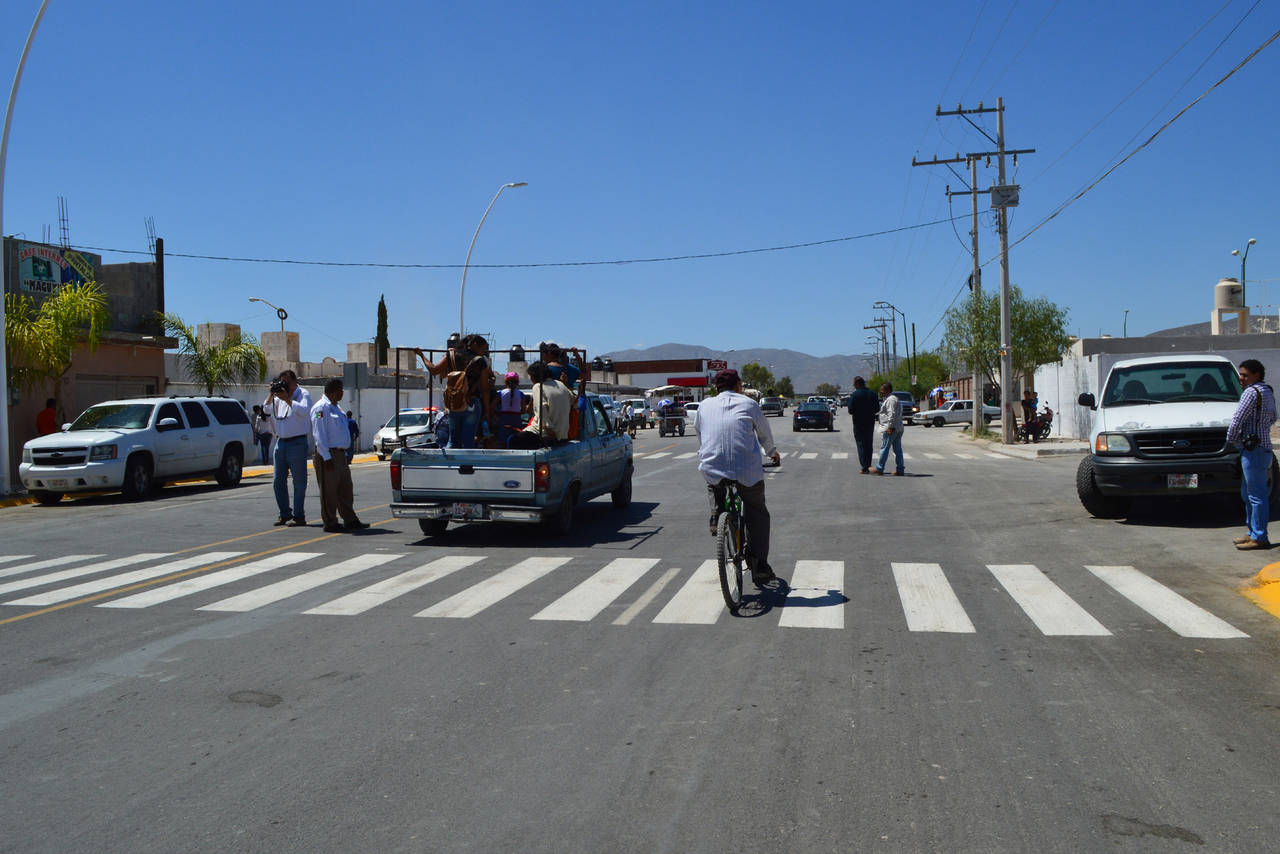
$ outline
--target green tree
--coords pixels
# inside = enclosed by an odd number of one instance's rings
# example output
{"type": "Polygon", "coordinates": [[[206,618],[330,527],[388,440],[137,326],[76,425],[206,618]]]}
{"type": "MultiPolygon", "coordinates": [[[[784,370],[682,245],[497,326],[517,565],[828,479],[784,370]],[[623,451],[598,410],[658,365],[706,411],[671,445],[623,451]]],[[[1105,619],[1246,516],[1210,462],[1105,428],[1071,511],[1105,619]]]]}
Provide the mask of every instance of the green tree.
{"type": "Polygon", "coordinates": [[[794,398],[796,393],[790,376],[784,376],[776,382],[775,386],[776,394],[786,398],[794,398]]]}
{"type": "MultiPolygon", "coordinates": [[[[998,292],[985,292],[976,306],[972,295],[962,303],[951,308],[945,315],[941,354],[953,364],[975,364],[978,373],[994,384],[999,366],[1000,312],[998,292]]],[[[1069,344],[1067,325],[1068,310],[1043,297],[1028,300],[1018,286],[1010,286],[1010,312],[1012,368],[1015,376],[1023,375],[1038,365],[1058,360],[1069,344]]]]}
{"type": "Polygon", "coordinates": [[[5,294],[5,314],[6,355],[10,385],[23,390],[31,390],[46,381],[52,381],[56,411],[62,416],[62,383],[72,363],[76,346],[83,343],[90,353],[96,350],[110,319],[106,293],[93,281],[77,285],[66,285],[37,304],[32,297],[21,294],[5,294]]]}
{"type": "Polygon", "coordinates": [[[752,362],[743,365],[740,373],[744,387],[753,388],[765,392],[775,387],[775,380],[768,368],[757,363],[752,362]]]}
{"type": "Polygon", "coordinates": [[[926,351],[917,354],[915,361],[916,382],[912,384],[912,369],[908,359],[902,359],[889,374],[877,373],[868,379],[868,387],[878,392],[881,385],[886,381],[890,382],[895,390],[910,390],[917,400],[923,398],[927,393],[950,377],[949,369],[940,354],[930,351],[926,351]]]}
{"type": "Polygon", "coordinates": [[[251,335],[232,336],[217,344],[208,344],[200,340],[195,330],[174,313],[164,313],[159,316],[163,329],[179,340],[179,353],[191,375],[212,395],[215,389],[241,383],[262,382],[266,377],[267,363],[263,350],[251,335]]]}
{"type": "Polygon", "coordinates": [[[839,396],[841,386],[838,384],[834,384],[824,382],[819,384],[815,391],[815,395],[834,398],[839,396]]]}
{"type": "Polygon", "coordinates": [[[389,340],[388,335],[388,318],[384,294],[380,298],[377,310],[377,323],[375,343],[376,355],[375,361],[377,365],[384,366],[388,363],[389,340]]]}

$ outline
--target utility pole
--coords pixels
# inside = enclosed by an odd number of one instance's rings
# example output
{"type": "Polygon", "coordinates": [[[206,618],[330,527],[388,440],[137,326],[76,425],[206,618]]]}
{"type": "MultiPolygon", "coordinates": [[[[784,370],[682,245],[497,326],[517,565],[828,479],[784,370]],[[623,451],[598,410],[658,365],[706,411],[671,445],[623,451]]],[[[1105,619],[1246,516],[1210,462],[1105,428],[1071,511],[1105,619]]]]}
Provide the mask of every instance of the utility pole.
{"type": "MultiPolygon", "coordinates": [[[[1012,156],[1016,167],[1018,154],[1036,153],[1034,149],[1005,149],[1003,98],[997,98],[997,107],[987,108],[980,101],[977,108],[966,109],[958,104],[956,110],[946,111],[936,108],[935,116],[961,116],[997,147],[995,151],[967,153],[963,158],[958,154],[952,159],[925,161],[912,160],[912,165],[941,165],[965,161],[970,164],[973,223],[972,235],[974,272],[971,281],[974,296],[975,318],[974,339],[978,336],[977,322],[980,293],[980,266],[977,247],[977,193],[990,193],[992,207],[996,210],[1001,244],[1001,320],[999,354],[1000,360],[1001,414],[1002,442],[1010,445],[1014,442],[1013,403],[1011,396],[1012,370],[1010,304],[1009,297],[1008,225],[1007,208],[1019,205],[1019,186],[1006,184],[1005,157],[1012,156]],[[984,158],[989,166],[991,156],[998,158],[998,183],[987,190],[977,190],[976,167],[978,158],[984,158]],[[997,113],[997,136],[995,140],[968,117],[970,114],[997,113]]],[[[978,431],[982,417],[983,397],[976,359],[970,359],[974,391],[974,431],[978,431]]]]}
{"type": "Polygon", "coordinates": [[[887,375],[889,371],[888,364],[888,358],[887,341],[885,333],[886,326],[883,319],[876,318],[877,323],[869,325],[864,325],[863,329],[870,330],[875,330],[878,334],[877,360],[878,372],[887,375]]]}

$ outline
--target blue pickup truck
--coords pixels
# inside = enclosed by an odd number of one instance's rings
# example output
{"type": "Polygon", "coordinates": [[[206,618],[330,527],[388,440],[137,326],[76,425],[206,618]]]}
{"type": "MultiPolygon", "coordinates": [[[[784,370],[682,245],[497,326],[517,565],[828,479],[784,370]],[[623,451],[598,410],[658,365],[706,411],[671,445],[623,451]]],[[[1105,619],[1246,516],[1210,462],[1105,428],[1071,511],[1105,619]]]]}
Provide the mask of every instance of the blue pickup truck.
{"type": "Polygon", "coordinates": [[[633,463],[632,443],[626,434],[615,429],[599,401],[589,399],[580,416],[580,438],[533,450],[450,449],[396,449],[392,455],[390,472],[392,491],[391,513],[396,518],[417,518],[424,535],[441,536],[451,522],[498,521],[545,523],[557,533],[567,533],[572,527],[574,511],[578,503],[609,493],[614,506],[622,509],[631,503],[633,463]]]}

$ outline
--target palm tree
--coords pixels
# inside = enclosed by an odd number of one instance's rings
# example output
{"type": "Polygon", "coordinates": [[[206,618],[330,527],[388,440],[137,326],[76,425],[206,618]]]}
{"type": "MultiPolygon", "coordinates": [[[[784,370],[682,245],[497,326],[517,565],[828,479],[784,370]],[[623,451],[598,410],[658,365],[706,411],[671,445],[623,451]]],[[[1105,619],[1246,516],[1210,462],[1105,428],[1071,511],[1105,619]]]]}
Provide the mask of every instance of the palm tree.
{"type": "Polygon", "coordinates": [[[251,335],[235,335],[217,344],[208,344],[200,340],[195,330],[175,314],[163,313],[158,316],[167,333],[178,339],[180,356],[185,360],[187,369],[197,382],[205,386],[208,394],[212,396],[215,388],[221,388],[238,383],[260,382],[265,379],[267,364],[263,350],[251,335]]]}
{"type": "Polygon", "coordinates": [[[91,353],[97,348],[102,334],[110,321],[106,294],[95,281],[64,286],[39,303],[26,294],[5,294],[5,341],[10,383],[19,389],[30,390],[47,381],[52,381],[56,411],[62,413],[62,381],[71,367],[77,345],[83,343],[91,353]]]}

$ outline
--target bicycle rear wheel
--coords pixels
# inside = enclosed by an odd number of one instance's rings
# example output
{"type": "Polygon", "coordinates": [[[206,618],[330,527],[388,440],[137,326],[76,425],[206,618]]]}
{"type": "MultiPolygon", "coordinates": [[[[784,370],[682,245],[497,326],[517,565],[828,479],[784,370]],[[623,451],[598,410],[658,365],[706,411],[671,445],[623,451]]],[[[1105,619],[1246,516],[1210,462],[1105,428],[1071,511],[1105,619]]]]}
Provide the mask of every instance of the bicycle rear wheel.
{"type": "Polygon", "coordinates": [[[722,594],[730,613],[736,614],[741,606],[743,595],[742,574],[745,563],[742,552],[742,545],[739,541],[739,527],[736,513],[724,512],[719,515],[717,529],[717,563],[722,594]]]}

